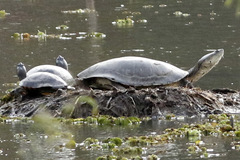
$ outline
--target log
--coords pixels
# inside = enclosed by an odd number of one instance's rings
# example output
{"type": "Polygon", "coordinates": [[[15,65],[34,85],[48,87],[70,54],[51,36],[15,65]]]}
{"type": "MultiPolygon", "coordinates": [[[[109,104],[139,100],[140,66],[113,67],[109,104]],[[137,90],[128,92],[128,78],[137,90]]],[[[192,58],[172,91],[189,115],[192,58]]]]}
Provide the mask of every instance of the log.
{"type": "Polygon", "coordinates": [[[164,116],[170,114],[186,116],[196,116],[204,114],[236,113],[240,111],[240,92],[235,90],[227,89],[203,90],[196,88],[188,89],[190,88],[176,87],[163,87],[161,88],[146,88],[140,89],[130,88],[122,90],[87,90],[83,89],[69,90],[59,90],[53,94],[45,96],[35,97],[24,97],[23,99],[15,98],[9,102],[3,104],[3,101],[0,107],[0,115],[5,116],[15,116],[30,117],[44,110],[50,112],[55,117],[73,118],[86,117],[93,114],[92,110],[94,106],[86,101],[78,102],[76,103],[77,98],[81,96],[88,97],[94,101],[96,101],[98,113],[104,115],[109,115],[118,117],[121,116],[133,116],[142,117],[149,116],[153,117],[164,116]],[[65,112],[66,108],[70,106],[70,112],[65,112]]]}

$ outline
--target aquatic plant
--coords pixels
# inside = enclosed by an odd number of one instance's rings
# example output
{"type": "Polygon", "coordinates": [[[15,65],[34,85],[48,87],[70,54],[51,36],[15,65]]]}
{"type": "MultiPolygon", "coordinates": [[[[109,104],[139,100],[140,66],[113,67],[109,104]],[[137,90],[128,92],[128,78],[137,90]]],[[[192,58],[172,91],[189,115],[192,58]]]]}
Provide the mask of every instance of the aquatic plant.
{"type": "Polygon", "coordinates": [[[60,25],[55,28],[58,30],[68,30],[70,28],[66,25],[60,25]]]}
{"type": "Polygon", "coordinates": [[[232,142],[231,143],[232,149],[237,150],[239,151],[240,149],[240,141],[234,141],[232,142]]]}
{"type": "Polygon", "coordinates": [[[123,140],[121,138],[117,137],[111,137],[113,138],[108,138],[102,141],[104,143],[111,143],[116,145],[117,146],[121,146],[123,142],[123,140]]]}
{"type": "Polygon", "coordinates": [[[111,23],[114,25],[117,25],[118,27],[122,27],[126,26],[131,27],[133,26],[134,22],[131,18],[127,18],[123,19],[118,19],[111,23]]]}
{"type": "Polygon", "coordinates": [[[145,19],[140,19],[135,22],[139,23],[145,23],[149,22],[145,19]]]}
{"type": "Polygon", "coordinates": [[[119,155],[127,155],[125,154],[132,155],[138,155],[142,154],[143,150],[141,147],[125,147],[121,148],[113,148],[112,151],[114,154],[119,155]]]}
{"type": "Polygon", "coordinates": [[[143,8],[145,9],[149,9],[155,7],[152,5],[144,5],[143,8]]]}
{"type": "Polygon", "coordinates": [[[46,30],[43,32],[38,30],[37,37],[39,40],[46,40],[47,35],[46,30]]]}
{"type": "Polygon", "coordinates": [[[67,14],[86,14],[93,13],[97,13],[96,10],[91,9],[87,8],[83,9],[69,10],[61,11],[62,13],[67,14]]]}
{"type": "Polygon", "coordinates": [[[0,98],[1,103],[4,103],[2,104],[12,101],[14,97],[9,93],[6,94],[1,97],[0,98]]]}
{"type": "MultiPolygon", "coordinates": [[[[231,116],[226,114],[221,114],[219,115],[209,115],[207,120],[200,124],[190,124],[184,125],[180,128],[168,128],[163,131],[162,134],[157,135],[137,136],[121,138],[117,137],[111,137],[102,141],[94,139],[95,142],[97,142],[98,148],[96,149],[108,149],[112,151],[114,156],[118,157],[119,156],[137,154],[141,155],[141,151],[143,151],[146,146],[150,146],[157,145],[165,143],[170,143],[174,142],[178,138],[187,137],[190,143],[186,144],[189,145],[186,149],[189,153],[198,156],[202,158],[209,157],[208,150],[205,145],[205,142],[201,140],[201,136],[212,136],[210,135],[219,136],[236,136],[236,137],[240,135],[239,121],[233,121],[235,127],[232,127],[232,125],[228,125],[231,123],[231,116]],[[234,132],[232,131],[238,129],[234,132]]],[[[238,150],[240,145],[236,142],[236,143],[232,144],[234,149],[238,150]]],[[[88,148],[94,149],[93,147],[84,146],[88,148]]],[[[106,156],[102,156],[98,158],[106,158],[106,156]]]]}
{"type": "Polygon", "coordinates": [[[232,6],[236,7],[236,11],[235,12],[236,16],[240,16],[240,0],[226,0],[224,3],[225,6],[230,8],[232,6]],[[234,5],[235,4],[237,5],[234,5]]]}
{"type": "Polygon", "coordinates": [[[75,140],[72,139],[68,141],[65,145],[65,147],[71,149],[75,149],[76,148],[76,144],[75,140]]]}
{"type": "Polygon", "coordinates": [[[157,157],[159,156],[153,154],[152,155],[148,155],[147,157],[136,155],[138,156],[131,156],[125,157],[121,155],[122,156],[110,155],[105,155],[97,157],[97,159],[95,160],[146,160],[144,159],[149,160],[157,160],[161,159],[157,157]]]}
{"type": "Polygon", "coordinates": [[[188,13],[184,13],[180,11],[175,11],[173,14],[177,17],[187,17],[191,15],[188,13]]]}
{"type": "MultiPolygon", "coordinates": [[[[119,125],[123,126],[130,125],[136,125],[140,124],[142,120],[140,118],[134,117],[114,117],[107,115],[99,115],[95,116],[89,116],[86,118],[67,119],[62,119],[62,118],[59,120],[68,124],[74,124],[72,125],[82,124],[86,124],[103,125],[110,125],[108,126],[115,125],[119,125]]],[[[71,111],[72,113],[72,110],[71,111]]]]}
{"type": "Polygon", "coordinates": [[[16,38],[20,38],[21,34],[20,36],[20,33],[14,33],[13,36],[13,38],[18,39],[16,38]]]}
{"type": "Polygon", "coordinates": [[[88,37],[99,38],[104,38],[107,36],[105,34],[98,32],[92,32],[87,35],[88,37]]]}
{"type": "Polygon", "coordinates": [[[0,10],[0,18],[4,18],[6,15],[10,15],[10,13],[8,13],[4,10],[0,10]]]}
{"type": "MultiPolygon", "coordinates": [[[[83,32],[73,33],[55,34],[47,34],[45,30],[44,32],[40,31],[39,30],[37,34],[21,33],[17,33],[19,32],[14,33],[11,37],[15,39],[24,40],[29,40],[31,38],[36,38],[40,41],[44,41],[48,38],[54,38],[64,40],[70,40],[74,38],[79,39],[91,38],[95,38],[102,39],[106,37],[106,34],[98,32],[93,32],[89,33],[83,32]]],[[[67,26],[62,25],[55,28],[65,30],[67,29],[67,26]]]]}
{"type": "MultiPolygon", "coordinates": [[[[45,115],[39,115],[32,118],[34,121],[34,128],[43,133],[43,137],[47,140],[49,136],[53,136],[61,138],[66,139],[65,143],[61,145],[56,146],[56,150],[62,150],[63,148],[74,149],[79,146],[80,149],[91,150],[108,150],[112,152],[112,156],[119,157],[124,157],[128,159],[130,157],[134,157],[143,158],[141,153],[151,146],[156,146],[167,143],[172,143],[178,139],[184,137],[188,137],[189,141],[186,145],[186,151],[190,154],[201,157],[202,158],[211,156],[207,147],[210,147],[205,144],[205,142],[200,139],[204,136],[231,136],[240,137],[240,123],[237,116],[232,117],[232,116],[227,114],[213,115],[209,115],[207,119],[201,123],[197,124],[186,124],[179,128],[167,128],[160,134],[127,137],[123,138],[119,137],[109,137],[105,139],[101,140],[94,138],[89,137],[85,139],[82,143],[78,144],[74,141],[72,133],[61,131],[61,127],[61,123],[77,125],[78,124],[82,125],[87,124],[96,124],[105,125],[105,120],[107,125],[116,125],[120,123],[113,124],[117,118],[115,117],[99,115],[94,117],[72,119],[54,118],[44,114],[45,115]]],[[[12,119],[8,117],[2,117],[0,120],[1,123],[11,123],[16,120],[12,119]]],[[[232,149],[236,150],[240,150],[240,144],[237,140],[231,143],[232,149]]],[[[26,134],[22,133],[15,134],[15,139],[24,139],[28,140],[26,134]]],[[[131,120],[139,124],[140,119],[131,116],[131,120]]],[[[155,155],[149,155],[146,157],[157,158],[155,155]]],[[[98,158],[106,158],[106,156],[101,156],[98,158]]],[[[32,120],[29,117],[26,121],[32,120]]],[[[18,119],[21,121],[21,118],[18,119]]],[[[123,119],[124,117],[120,118],[123,119]]]]}
{"type": "Polygon", "coordinates": [[[76,105],[80,104],[81,105],[85,103],[89,104],[92,108],[92,115],[94,116],[98,115],[99,111],[98,109],[98,105],[96,101],[96,100],[89,96],[80,96],[76,99],[75,104],[76,105]]]}
{"type": "Polygon", "coordinates": [[[165,4],[160,4],[159,6],[160,8],[167,7],[167,5],[165,4]]]}

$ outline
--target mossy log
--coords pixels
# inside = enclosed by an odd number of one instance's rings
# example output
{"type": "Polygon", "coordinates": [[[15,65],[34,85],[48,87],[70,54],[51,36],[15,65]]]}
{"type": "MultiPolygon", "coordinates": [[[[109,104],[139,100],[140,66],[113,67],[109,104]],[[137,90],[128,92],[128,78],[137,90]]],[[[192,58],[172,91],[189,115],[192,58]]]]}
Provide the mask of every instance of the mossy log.
{"type": "Polygon", "coordinates": [[[136,89],[132,88],[124,90],[112,90],[108,91],[98,90],[87,90],[79,89],[72,91],[58,91],[55,93],[47,96],[37,97],[26,97],[22,100],[14,99],[11,101],[0,106],[0,115],[7,116],[21,116],[30,117],[43,110],[47,110],[55,117],[69,117],[74,118],[90,116],[92,113],[93,106],[89,103],[86,102],[76,103],[76,99],[80,96],[86,96],[96,101],[98,110],[98,114],[116,116],[116,117],[123,116],[135,116],[139,117],[150,116],[160,116],[170,114],[190,116],[205,114],[232,113],[236,113],[240,111],[240,92],[228,89],[203,90],[196,88],[191,89],[179,87],[168,87],[164,88],[152,88],[136,89]],[[66,108],[71,108],[69,112],[65,112],[66,108]]]}

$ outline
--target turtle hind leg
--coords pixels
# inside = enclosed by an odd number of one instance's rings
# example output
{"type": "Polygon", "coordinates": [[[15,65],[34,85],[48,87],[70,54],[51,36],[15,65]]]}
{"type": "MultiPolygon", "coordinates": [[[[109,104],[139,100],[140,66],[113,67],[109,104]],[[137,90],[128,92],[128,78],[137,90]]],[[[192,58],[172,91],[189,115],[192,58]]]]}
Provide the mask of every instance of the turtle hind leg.
{"type": "Polygon", "coordinates": [[[115,90],[119,90],[126,89],[126,87],[125,87],[119,83],[111,81],[111,80],[104,78],[93,78],[91,81],[91,82],[89,86],[91,88],[110,90],[117,89],[115,90]]]}

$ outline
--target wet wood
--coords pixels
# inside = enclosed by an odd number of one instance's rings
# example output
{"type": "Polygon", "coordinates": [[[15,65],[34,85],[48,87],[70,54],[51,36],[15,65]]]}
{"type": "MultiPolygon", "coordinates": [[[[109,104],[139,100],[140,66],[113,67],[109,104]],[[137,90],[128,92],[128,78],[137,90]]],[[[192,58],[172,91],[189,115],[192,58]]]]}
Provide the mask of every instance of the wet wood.
{"type": "Polygon", "coordinates": [[[195,88],[191,89],[179,87],[167,87],[165,88],[146,88],[137,90],[133,88],[122,90],[113,90],[109,91],[95,90],[86,90],[80,89],[72,91],[59,91],[51,95],[34,98],[32,97],[25,97],[23,100],[15,99],[7,103],[0,106],[0,115],[13,116],[25,116],[30,117],[43,110],[48,110],[54,117],[70,117],[75,118],[88,116],[92,114],[92,106],[84,102],[75,104],[76,99],[80,96],[87,96],[92,98],[97,101],[99,113],[100,114],[115,116],[136,116],[140,117],[147,116],[160,116],[170,114],[189,116],[205,114],[213,114],[234,112],[235,113],[240,111],[240,92],[228,89],[203,90],[195,88]],[[66,114],[62,111],[68,106],[73,107],[72,111],[66,114]]]}

